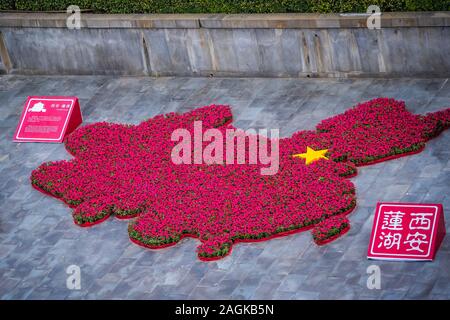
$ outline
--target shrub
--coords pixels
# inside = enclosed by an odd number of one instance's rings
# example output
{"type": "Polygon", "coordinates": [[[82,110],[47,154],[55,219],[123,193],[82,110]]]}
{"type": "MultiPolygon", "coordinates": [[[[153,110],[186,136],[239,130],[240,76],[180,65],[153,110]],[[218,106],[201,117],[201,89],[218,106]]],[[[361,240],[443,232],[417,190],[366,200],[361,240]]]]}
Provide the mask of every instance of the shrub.
{"type": "Polygon", "coordinates": [[[0,0],[0,9],[4,10],[8,9],[42,11],[64,10],[70,5],[77,5],[83,9],[89,9],[99,13],[273,13],[296,12],[318,12],[322,13],[337,12],[365,12],[370,4],[379,5],[383,12],[390,11],[429,11],[450,10],[450,0],[42,0],[38,1],[30,0],[0,0]]]}
{"type": "Polygon", "coordinates": [[[15,1],[13,0],[0,0],[0,10],[8,10],[15,9],[15,1]]]}

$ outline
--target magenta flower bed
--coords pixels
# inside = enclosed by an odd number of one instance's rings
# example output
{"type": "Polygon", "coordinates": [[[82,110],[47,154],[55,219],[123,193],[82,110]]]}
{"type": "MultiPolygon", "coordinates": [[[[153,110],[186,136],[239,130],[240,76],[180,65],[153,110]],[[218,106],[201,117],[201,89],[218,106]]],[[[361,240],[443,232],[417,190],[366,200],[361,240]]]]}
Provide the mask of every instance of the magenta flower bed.
{"type": "Polygon", "coordinates": [[[161,248],[173,245],[185,237],[194,237],[201,241],[198,251],[199,258],[205,260],[219,259],[230,253],[234,243],[245,241],[260,241],[297,232],[338,222],[356,206],[355,187],[348,178],[356,174],[356,167],[422,151],[427,140],[448,127],[450,123],[450,109],[424,116],[411,114],[401,102],[391,99],[379,98],[359,105],[340,115],[322,121],[315,131],[299,131],[289,138],[280,139],[280,169],[276,175],[266,176],[259,174],[266,164],[174,164],[171,160],[171,152],[176,143],[169,138],[175,129],[184,128],[192,133],[194,120],[203,120],[203,130],[214,127],[224,133],[226,129],[235,129],[230,123],[232,116],[229,106],[208,106],[183,114],[160,115],[136,125],[101,123],[87,125],[73,132],[64,143],[75,159],[44,163],[31,173],[31,182],[34,187],[63,201],[73,208],[73,221],[80,226],[89,226],[102,222],[112,215],[122,219],[137,217],[127,228],[132,242],[150,248],[161,248]],[[328,149],[327,158],[306,165],[304,159],[294,158],[293,154],[304,153],[309,146],[315,150],[328,149]]]}
{"type": "Polygon", "coordinates": [[[312,231],[313,238],[316,244],[321,245],[328,243],[336,239],[340,236],[346,233],[350,228],[350,223],[348,219],[344,216],[335,216],[321,222],[314,227],[312,231]]]}

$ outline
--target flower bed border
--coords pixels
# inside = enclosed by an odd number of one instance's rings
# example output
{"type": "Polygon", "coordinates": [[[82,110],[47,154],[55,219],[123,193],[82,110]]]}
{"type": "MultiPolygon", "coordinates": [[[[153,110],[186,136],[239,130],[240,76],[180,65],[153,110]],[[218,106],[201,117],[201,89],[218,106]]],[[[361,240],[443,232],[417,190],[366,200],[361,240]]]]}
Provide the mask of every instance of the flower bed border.
{"type": "MultiPolygon", "coordinates": [[[[203,261],[214,261],[219,260],[231,254],[233,245],[240,243],[246,243],[261,242],[294,234],[313,229],[315,227],[315,223],[311,225],[302,227],[286,231],[276,232],[266,237],[259,238],[255,239],[249,238],[237,238],[231,241],[231,245],[227,248],[229,248],[225,255],[209,256],[202,256],[198,255],[198,258],[203,261]]],[[[129,234],[130,241],[142,247],[154,250],[164,249],[165,248],[174,246],[184,238],[190,238],[199,239],[199,235],[188,233],[181,235],[178,241],[155,246],[147,244],[133,237],[129,234]]],[[[351,207],[342,213],[336,213],[330,216],[342,215],[346,216],[353,212],[356,207],[357,203],[355,197],[351,203],[351,207]]],[[[344,233],[341,233],[335,236],[337,238],[344,233]]]]}
{"type": "Polygon", "coordinates": [[[354,164],[358,167],[360,167],[367,166],[377,164],[386,161],[397,159],[406,156],[417,154],[422,152],[425,148],[425,143],[424,145],[419,148],[419,149],[406,152],[403,153],[399,153],[384,157],[367,162],[360,162],[354,164]]]}
{"type": "MultiPolygon", "coordinates": [[[[117,219],[120,220],[124,220],[131,219],[137,217],[140,213],[139,211],[138,213],[129,215],[118,215],[114,213],[109,213],[104,216],[100,213],[93,217],[100,217],[91,222],[87,221],[82,224],[78,224],[75,219],[73,219],[73,223],[78,226],[81,227],[91,227],[101,223],[108,219],[109,217],[113,216],[117,219]]],[[[55,198],[63,201],[64,204],[73,209],[77,207],[68,203],[61,197],[51,193],[48,191],[44,189],[39,185],[35,184],[32,182],[31,184],[33,188],[44,194],[55,198]]]]}
{"type": "Polygon", "coordinates": [[[336,240],[340,237],[346,234],[350,229],[351,228],[349,224],[348,226],[343,229],[337,234],[323,240],[319,240],[315,241],[316,245],[321,246],[327,244],[336,240]]]}

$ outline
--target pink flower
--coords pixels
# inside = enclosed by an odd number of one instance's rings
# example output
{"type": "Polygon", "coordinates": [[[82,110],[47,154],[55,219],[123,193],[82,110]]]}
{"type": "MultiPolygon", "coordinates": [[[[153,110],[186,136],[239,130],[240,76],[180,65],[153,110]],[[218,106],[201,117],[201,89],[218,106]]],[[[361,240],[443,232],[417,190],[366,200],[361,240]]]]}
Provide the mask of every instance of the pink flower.
{"type": "Polygon", "coordinates": [[[226,129],[232,129],[230,107],[210,105],[184,114],[159,115],[136,126],[119,124],[99,123],[85,126],[72,133],[65,142],[67,150],[74,155],[75,159],[44,163],[32,172],[31,179],[33,186],[60,199],[74,208],[73,217],[77,225],[88,226],[101,222],[113,214],[120,218],[138,217],[129,226],[129,235],[133,241],[151,248],[165,247],[188,235],[199,238],[202,243],[197,250],[200,258],[220,258],[230,253],[233,243],[240,241],[256,241],[314,226],[314,239],[321,241],[341,233],[349,223],[342,215],[352,210],[356,203],[354,186],[348,177],[356,173],[356,166],[373,163],[379,160],[420,151],[427,140],[449,126],[450,109],[426,116],[414,115],[408,112],[403,103],[392,99],[379,98],[360,104],[344,113],[322,121],[315,131],[299,131],[289,138],[280,139],[280,169],[276,175],[264,176],[259,173],[263,163],[251,164],[211,165],[204,164],[176,165],[171,160],[171,152],[175,144],[170,138],[175,129],[184,128],[192,133],[194,120],[202,120],[203,129],[216,128],[224,133],[226,129]],[[328,149],[327,160],[322,159],[307,166],[303,159],[291,157],[295,154],[305,152],[307,145],[315,150],[328,149]]]}

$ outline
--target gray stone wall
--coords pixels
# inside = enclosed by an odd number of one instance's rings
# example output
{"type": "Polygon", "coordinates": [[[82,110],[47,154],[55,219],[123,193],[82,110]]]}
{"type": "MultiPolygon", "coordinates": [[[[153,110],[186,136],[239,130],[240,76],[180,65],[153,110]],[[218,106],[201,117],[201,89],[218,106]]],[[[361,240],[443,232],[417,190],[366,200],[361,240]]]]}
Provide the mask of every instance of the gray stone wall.
{"type": "Polygon", "coordinates": [[[107,74],[134,75],[144,75],[142,60],[142,46],[138,31],[130,29],[88,29],[74,30],[50,28],[7,28],[2,30],[13,67],[12,73],[39,74],[107,74]]]}
{"type": "Polygon", "coordinates": [[[4,72],[24,74],[94,74],[173,76],[208,76],[315,77],[369,77],[378,76],[395,77],[412,76],[449,77],[450,70],[450,13],[435,13],[390,14],[382,17],[382,29],[372,30],[365,27],[366,16],[310,15],[251,15],[245,16],[165,15],[140,15],[128,16],[92,15],[82,16],[82,27],[79,31],[65,28],[65,16],[56,14],[34,14],[28,15],[0,14],[0,33],[5,49],[0,51],[0,69],[7,54],[10,68],[3,67],[4,72]]]}

